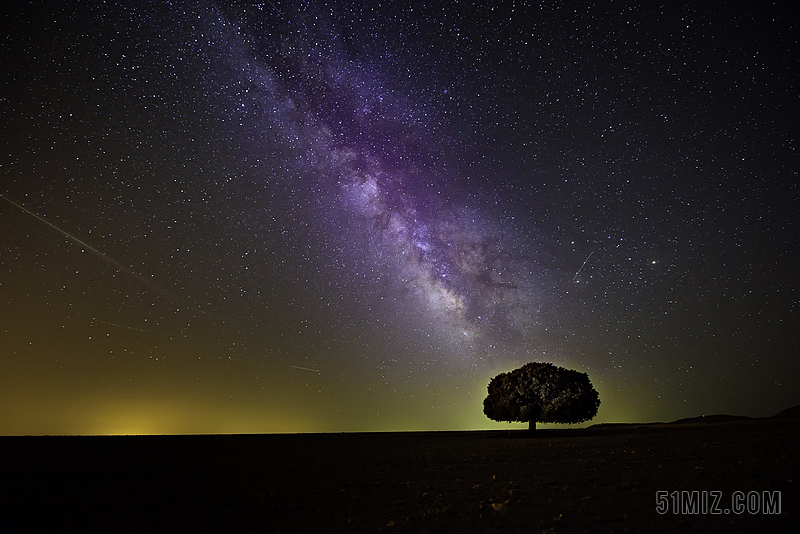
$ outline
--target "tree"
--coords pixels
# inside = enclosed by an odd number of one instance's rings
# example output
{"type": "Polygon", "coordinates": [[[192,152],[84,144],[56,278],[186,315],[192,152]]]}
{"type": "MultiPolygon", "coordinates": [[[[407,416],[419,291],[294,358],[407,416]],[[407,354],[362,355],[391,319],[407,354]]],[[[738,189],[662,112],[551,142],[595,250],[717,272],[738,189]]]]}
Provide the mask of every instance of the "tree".
{"type": "Polygon", "coordinates": [[[593,387],[587,374],[546,363],[533,362],[508,373],[501,373],[492,379],[488,387],[488,395],[484,402],[484,412],[487,417],[495,421],[528,422],[530,431],[536,431],[536,422],[553,423],[577,423],[591,420],[597,413],[600,402],[598,393],[593,387]]]}

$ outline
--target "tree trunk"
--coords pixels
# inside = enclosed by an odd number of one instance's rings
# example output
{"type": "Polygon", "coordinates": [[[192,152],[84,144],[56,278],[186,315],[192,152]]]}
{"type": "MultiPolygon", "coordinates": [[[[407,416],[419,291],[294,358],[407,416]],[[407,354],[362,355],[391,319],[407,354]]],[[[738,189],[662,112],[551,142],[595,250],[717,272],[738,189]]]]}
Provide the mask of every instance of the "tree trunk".
{"type": "Polygon", "coordinates": [[[536,432],[536,422],[535,420],[531,420],[530,422],[529,420],[529,432],[534,433],[536,432]]]}

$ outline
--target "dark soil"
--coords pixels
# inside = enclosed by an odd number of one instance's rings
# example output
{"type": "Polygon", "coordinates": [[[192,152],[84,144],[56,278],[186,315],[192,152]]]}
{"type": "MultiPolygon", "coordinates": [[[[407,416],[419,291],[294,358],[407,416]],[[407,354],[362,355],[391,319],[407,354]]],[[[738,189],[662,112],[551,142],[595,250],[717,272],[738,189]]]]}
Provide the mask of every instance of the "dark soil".
{"type": "Polygon", "coordinates": [[[709,424],[616,426],[569,430],[540,430],[534,438],[525,431],[268,435],[101,437],[0,437],[0,532],[455,532],[796,532],[800,501],[797,488],[800,469],[800,421],[794,418],[709,424]],[[780,514],[766,513],[763,505],[756,513],[673,513],[681,492],[721,492],[720,511],[731,508],[734,492],[780,492],[780,514]],[[656,491],[667,491],[665,515],[657,512],[656,491]]]}

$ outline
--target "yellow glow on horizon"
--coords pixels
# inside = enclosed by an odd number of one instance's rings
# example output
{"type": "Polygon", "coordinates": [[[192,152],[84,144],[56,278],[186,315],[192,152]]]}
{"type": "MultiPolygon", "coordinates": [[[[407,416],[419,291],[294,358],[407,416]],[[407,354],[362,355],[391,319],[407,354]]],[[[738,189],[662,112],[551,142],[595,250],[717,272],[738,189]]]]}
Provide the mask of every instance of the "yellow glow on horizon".
{"type": "Polygon", "coordinates": [[[13,409],[0,413],[0,435],[135,435],[202,434],[285,433],[319,432],[319,421],[298,410],[264,402],[238,403],[221,401],[212,397],[199,398],[195,395],[183,397],[177,393],[125,394],[97,393],[69,399],[56,396],[53,392],[40,390],[30,395],[20,395],[15,398],[13,409]]]}
{"type": "Polygon", "coordinates": [[[184,400],[171,399],[157,400],[128,399],[107,403],[103,409],[93,415],[94,422],[88,434],[103,435],[203,434],[299,433],[316,431],[314,422],[291,413],[274,410],[255,411],[251,406],[221,405],[208,402],[188,402],[184,400]]]}

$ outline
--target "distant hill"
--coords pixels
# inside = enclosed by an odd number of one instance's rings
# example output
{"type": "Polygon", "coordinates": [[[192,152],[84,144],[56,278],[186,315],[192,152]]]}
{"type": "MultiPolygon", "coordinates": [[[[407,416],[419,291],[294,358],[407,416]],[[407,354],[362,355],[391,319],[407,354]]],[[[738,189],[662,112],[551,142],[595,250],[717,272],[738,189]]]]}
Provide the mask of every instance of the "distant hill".
{"type": "MultiPolygon", "coordinates": [[[[667,424],[708,424],[750,420],[779,419],[800,418],[800,404],[786,409],[770,417],[762,418],[755,418],[743,416],[723,414],[706,415],[680,419],[667,424]]],[[[606,429],[622,427],[642,426],[664,424],[657,422],[649,423],[601,423],[592,425],[586,428],[602,429],[606,429]]]]}
{"type": "Polygon", "coordinates": [[[773,415],[772,418],[800,418],[800,405],[798,405],[793,407],[785,409],[777,414],[773,415]]]}
{"type": "Polygon", "coordinates": [[[672,424],[701,423],[716,423],[747,420],[753,419],[751,417],[721,414],[716,414],[714,415],[693,417],[680,419],[672,422],[672,424]]]}

